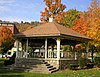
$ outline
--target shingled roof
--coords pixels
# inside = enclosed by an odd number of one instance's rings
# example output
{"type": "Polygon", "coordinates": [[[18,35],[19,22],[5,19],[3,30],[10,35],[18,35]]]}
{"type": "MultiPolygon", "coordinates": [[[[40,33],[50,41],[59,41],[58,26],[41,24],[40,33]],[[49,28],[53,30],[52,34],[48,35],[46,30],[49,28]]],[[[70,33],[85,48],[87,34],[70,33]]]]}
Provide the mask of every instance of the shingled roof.
{"type": "Polygon", "coordinates": [[[78,32],[72,30],[66,27],[54,22],[48,22],[50,23],[43,24],[39,26],[37,26],[29,30],[27,30],[21,33],[17,34],[17,36],[22,37],[40,37],[43,36],[41,37],[50,36],[63,36],[61,35],[68,36],[75,37],[87,39],[91,39],[90,38],[78,33],[78,32]]]}

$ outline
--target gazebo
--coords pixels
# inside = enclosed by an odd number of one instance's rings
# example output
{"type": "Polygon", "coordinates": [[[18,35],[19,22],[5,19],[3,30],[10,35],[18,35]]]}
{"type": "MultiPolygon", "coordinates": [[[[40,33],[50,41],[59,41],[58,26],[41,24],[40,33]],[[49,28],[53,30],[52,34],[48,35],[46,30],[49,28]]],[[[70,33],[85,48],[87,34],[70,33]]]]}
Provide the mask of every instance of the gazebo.
{"type": "Polygon", "coordinates": [[[77,59],[76,55],[75,58],[71,59],[66,58],[62,58],[65,57],[62,55],[64,55],[63,51],[61,47],[63,45],[68,45],[66,44],[73,46],[77,45],[75,44],[86,43],[87,45],[86,52],[88,52],[88,44],[89,40],[91,40],[90,38],[78,33],[77,32],[70,29],[66,27],[55,22],[47,22],[49,23],[42,24],[39,26],[37,26],[29,30],[27,30],[23,32],[16,35],[16,45],[17,49],[16,54],[16,59],[20,59],[23,58],[28,59],[29,57],[30,59],[29,54],[32,55],[33,53],[33,57],[30,58],[40,58],[46,62],[47,62],[52,65],[56,67],[57,68],[63,68],[64,64],[67,64],[70,59],[71,62],[75,62],[77,59]],[[33,48],[32,49],[32,53],[29,53],[29,47],[33,48]],[[21,44],[22,48],[22,51],[19,51],[19,47],[21,44]],[[24,53],[24,54],[22,53],[23,51],[24,53]],[[20,45],[19,44],[20,42],[20,45]]]}

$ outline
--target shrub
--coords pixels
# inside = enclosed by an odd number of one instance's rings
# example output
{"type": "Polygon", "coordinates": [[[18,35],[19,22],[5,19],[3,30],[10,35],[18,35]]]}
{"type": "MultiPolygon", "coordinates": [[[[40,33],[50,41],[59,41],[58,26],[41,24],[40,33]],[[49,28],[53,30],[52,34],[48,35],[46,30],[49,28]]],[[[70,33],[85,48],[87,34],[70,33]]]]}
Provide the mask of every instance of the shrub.
{"type": "Polygon", "coordinates": [[[88,63],[87,66],[87,68],[93,68],[94,67],[94,63],[88,63]]]}
{"type": "Polygon", "coordinates": [[[69,64],[68,67],[68,69],[73,70],[79,69],[78,68],[78,66],[80,65],[76,64],[69,64]]]}
{"type": "Polygon", "coordinates": [[[16,62],[13,60],[5,60],[4,63],[5,66],[14,64],[16,62]]]}
{"type": "Polygon", "coordinates": [[[79,58],[78,63],[80,68],[84,68],[87,64],[88,63],[88,59],[86,58],[79,58]]]}
{"type": "Polygon", "coordinates": [[[100,63],[98,63],[97,66],[98,67],[100,68],[100,63]]]}
{"type": "Polygon", "coordinates": [[[94,60],[94,64],[98,67],[100,68],[100,57],[95,57],[94,60]]]}

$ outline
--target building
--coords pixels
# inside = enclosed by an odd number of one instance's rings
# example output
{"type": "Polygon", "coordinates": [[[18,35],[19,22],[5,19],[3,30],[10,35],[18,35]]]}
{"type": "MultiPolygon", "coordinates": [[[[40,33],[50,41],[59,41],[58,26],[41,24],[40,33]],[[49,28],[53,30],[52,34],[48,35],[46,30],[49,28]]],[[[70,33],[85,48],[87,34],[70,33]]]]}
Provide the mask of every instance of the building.
{"type": "MultiPolygon", "coordinates": [[[[29,67],[27,66],[30,65],[30,62],[33,62],[33,65],[36,67],[31,67],[33,68],[27,71],[36,71],[36,70],[40,71],[42,72],[44,68],[41,66],[46,63],[47,64],[48,64],[54,67],[55,68],[50,68],[49,71],[53,72],[50,70],[53,69],[64,69],[67,64],[70,63],[75,63],[77,62],[77,58],[76,53],[71,53],[75,56],[69,58],[64,56],[64,52],[61,47],[66,44],[74,47],[76,44],[85,43],[87,44],[86,52],[88,52],[88,47],[89,47],[88,43],[91,39],[90,38],[80,34],[55,22],[51,22],[53,21],[51,19],[50,22],[45,24],[40,25],[42,26],[37,26],[31,29],[15,35],[17,42],[16,44],[17,48],[16,55],[16,59],[15,66],[25,67],[29,67]],[[19,42],[21,43],[22,47],[22,51],[19,51],[19,42]],[[32,48],[30,53],[29,47],[30,48],[31,47],[32,48]],[[38,70],[40,68],[42,68],[43,68],[43,69],[42,70],[38,70]],[[44,61],[45,63],[43,63],[44,61]]],[[[48,71],[45,69],[46,71],[44,72],[48,71]]]]}
{"type": "Polygon", "coordinates": [[[0,22],[0,27],[3,26],[5,26],[11,30],[14,35],[18,33],[19,33],[19,32],[14,23],[12,23],[0,22]]]}

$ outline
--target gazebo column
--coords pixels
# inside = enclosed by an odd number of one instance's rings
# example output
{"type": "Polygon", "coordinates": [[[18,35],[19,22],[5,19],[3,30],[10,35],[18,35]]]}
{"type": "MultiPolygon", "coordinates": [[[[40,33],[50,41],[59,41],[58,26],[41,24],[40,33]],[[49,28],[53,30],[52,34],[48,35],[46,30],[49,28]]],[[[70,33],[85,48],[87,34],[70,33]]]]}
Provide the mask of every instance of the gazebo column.
{"type": "Polygon", "coordinates": [[[20,57],[19,56],[18,54],[19,50],[19,42],[20,41],[16,40],[16,58],[20,57]]]}
{"type": "Polygon", "coordinates": [[[47,59],[47,37],[45,40],[45,59],[47,59]]]}
{"type": "Polygon", "coordinates": [[[20,55],[21,59],[23,56],[23,52],[22,47],[23,45],[21,41],[20,43],[20,49],[21,47],[20,51],[21,50],[20,55]]]}
{"type": "Polygon", "coordinates": [[[57,64],[59,64],[60,56],[60,40],[61,39],[57,38],[57,64]]]}
{"type": "Polygon", "coordinates": [[[22,51],[22,59],[23,57],[23,50],[24,52],[23,47],[23,42],[21,43],[22,51]]]}
{"type": "Polygon", "coordinates": [[[90,51],[89,50],[89,43],[87,43],[86,48],[86,52],[90,51]]]}
{"type": "Polygon", "coordinates": [[[29,42],[27,38],[26,45],[26,51],[25,55],[27,56],[24,57],[28,58],[28,42],[29,42]]]}
{"type": "Polygon", "coordinates": [[[73,45],[73,52],[75,52],[75,60],[77,60],[77,52],[75,50],[75,45],[73,45]]]}
{"type": "Polygon", "coordinates": [[[86,43],[86,52],[85,56],[87,59],[87,54],[89,51],[89,43],[86,43]]]}

